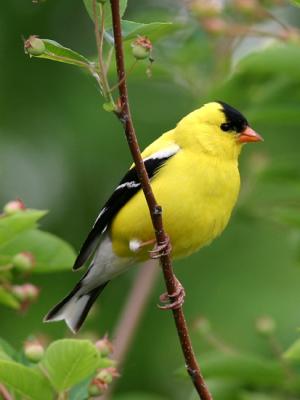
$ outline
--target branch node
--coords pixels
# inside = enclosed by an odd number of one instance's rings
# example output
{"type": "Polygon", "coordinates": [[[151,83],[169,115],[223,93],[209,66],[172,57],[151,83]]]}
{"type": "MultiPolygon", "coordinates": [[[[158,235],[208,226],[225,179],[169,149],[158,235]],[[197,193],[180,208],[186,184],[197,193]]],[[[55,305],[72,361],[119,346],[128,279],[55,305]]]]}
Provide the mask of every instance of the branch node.
{"type": "Polygon", "coordinates": [[[155,205],[153,209],[153,214],[156,215],[161,215],[162,213],[162,207],[159,205],[155,205]]]}

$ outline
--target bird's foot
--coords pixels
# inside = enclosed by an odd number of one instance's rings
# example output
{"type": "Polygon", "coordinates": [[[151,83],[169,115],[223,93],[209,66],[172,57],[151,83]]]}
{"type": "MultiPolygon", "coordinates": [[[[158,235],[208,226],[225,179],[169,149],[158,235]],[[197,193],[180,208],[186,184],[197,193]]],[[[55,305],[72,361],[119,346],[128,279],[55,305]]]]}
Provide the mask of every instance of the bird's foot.
{"type": "Polygon", "coordinates": [[[150,256],[150,258],[155,259],[157,259],[161,257],[162,256],[170,255],[172,248],[170,240],[168,236],[167,235],[163,243],[158,244],[156,243],[153,249],[149,252],[150,256]]]}
{"type": "Polygon", "coordinates": [[[185,297],[185,292],[184,288],[178,279],[175,277],[176,290],[173,294],[164,293],[159,297],[161,302],[164,303],[168,303],[169,301],[169,304],[161,305],[157,305],[159,309],[164,310],[172,310],[180,308],[183,305],[185,297]]]}

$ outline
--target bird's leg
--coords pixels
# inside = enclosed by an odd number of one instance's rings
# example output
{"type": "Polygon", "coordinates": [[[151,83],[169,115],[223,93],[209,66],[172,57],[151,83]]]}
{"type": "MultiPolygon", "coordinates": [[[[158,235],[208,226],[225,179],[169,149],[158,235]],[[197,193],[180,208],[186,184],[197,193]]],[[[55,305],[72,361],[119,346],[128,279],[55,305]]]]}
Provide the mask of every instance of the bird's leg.
{"type": "Polygon", "coordinates": [[[153,249],[149,252],[150,256],[150,258],[155,259],[157,259],[161,257],[161,256],[168,255],[171,253],[172,248],[170,240],[168,236],[167,235],[165,241],[159,244],[159,245],[156,243],[153,249]]]}
{"type": "Polygon", "coordinates": [[[185,297],[185,292],[184,288],[178,279],[175,277],[176,290],[173,294],[163,293],[160,297],[160,301],[164,303],[169,302],[171,303],[164,305],[158,305],[158,308],[165,310],[177,309],[181,307],[183,305],[185,297]]]}

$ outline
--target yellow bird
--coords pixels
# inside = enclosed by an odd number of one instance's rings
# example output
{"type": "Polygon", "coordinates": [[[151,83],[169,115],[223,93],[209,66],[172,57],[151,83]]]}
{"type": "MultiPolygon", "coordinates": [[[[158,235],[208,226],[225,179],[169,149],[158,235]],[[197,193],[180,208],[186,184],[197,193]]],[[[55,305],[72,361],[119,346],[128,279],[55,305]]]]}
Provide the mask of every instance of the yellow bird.
{"type": "MultiPolygon", "coordinates": [[[[165,133],[145,149],[142,155],[156,199],[162,207],[164,227],[171,241],[172,247],[171,256],[175,258],[187,256],[208,244],[215,238],[222,233],[228,222],[239,193],[240,181],[238,166],[238,157],[244,143],[262,141],[261,136],[251,129],[245,117],[238,111],[223,101],[208,103],[184,117],[175,128],[165,133]]],[[[83,323],[92,305],[108,282],[129,268],[133,264],[147,259],[155,238],[148,209],[134,165],[132,165],[100,212],[77,257],[73,269],[78,269],[93,256],[90,266],[79,282],[65,298],[48,312],[44,320],[45,322],[64,320],[73,332],[77,332],[83,323]]]]}

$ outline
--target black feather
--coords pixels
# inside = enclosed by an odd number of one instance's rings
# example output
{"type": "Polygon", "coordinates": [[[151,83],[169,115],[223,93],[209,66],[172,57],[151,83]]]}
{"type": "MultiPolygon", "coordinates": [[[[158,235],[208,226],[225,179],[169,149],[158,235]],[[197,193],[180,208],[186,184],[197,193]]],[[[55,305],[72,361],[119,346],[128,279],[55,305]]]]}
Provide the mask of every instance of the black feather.
{"type": "Polygon", "coordinates": [[[237,110],[223,101],[218,101],[218,102],[222,107],[222,111],[224,112],[226,119],[226,124],[221,124],[221,129],[225,131],[234,131],[238,133],[242,132],[248,125],[248,122],[246,118],[237,110]]]}
{"type": "MultiPolygon", "coordinates": [[[[113,219],[118,212],[141,188],[138,177],[137,172],[135,167],[132,167],[126,174],[120,182],[118,186],[105,204],[101,211],[85,241],[75,262],[73,268],[75,270],[81,267],[90,257],[96,248],[101,238],[102,234],[111,223],[113,219]]],[[[149,178],[153,178],[155,174],[164,163],[176,153],[160,158],[147,158],[144,162],[149,178]]]]}

